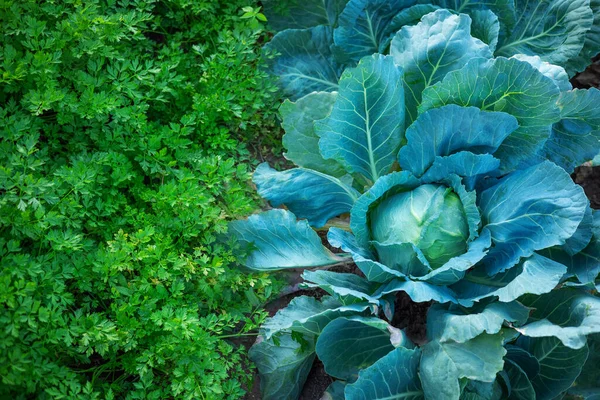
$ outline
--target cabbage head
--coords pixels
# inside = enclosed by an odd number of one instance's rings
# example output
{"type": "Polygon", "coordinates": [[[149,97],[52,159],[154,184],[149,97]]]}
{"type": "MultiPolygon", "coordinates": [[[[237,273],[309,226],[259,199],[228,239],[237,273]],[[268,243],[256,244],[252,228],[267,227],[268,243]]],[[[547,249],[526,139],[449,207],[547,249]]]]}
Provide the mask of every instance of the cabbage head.
{"type": "MultiPolygon", "coordinates": [[[[388,194],[369,214],[372,241],[372,245],[381,253],[381,258],[384,263],[394,263],[393,259],[386,259],[386,246],[399,245],[410,245],[419,251],[433,269],[439,268],[451,259],[466,252],[469,233],[467,219],[463,205],[458,195],[450,188],[443,185],[425,184],[412,190],[388,194]]],[[[410,262],[400,262],[397,267],[410,276],[410,262]]]]}

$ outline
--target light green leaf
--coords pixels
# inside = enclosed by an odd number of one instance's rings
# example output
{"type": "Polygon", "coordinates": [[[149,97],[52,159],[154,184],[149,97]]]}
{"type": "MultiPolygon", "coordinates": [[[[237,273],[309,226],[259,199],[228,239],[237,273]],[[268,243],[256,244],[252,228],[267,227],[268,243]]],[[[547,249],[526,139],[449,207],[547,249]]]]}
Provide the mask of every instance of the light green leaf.
{"type": "Polygon", "coordinates": [[[374,185],[356,201],[351,211],[350,226],[355,236],[357,244],[367,249],[371,240],[369,213],[371,206],[375,203],[390,190],[394,190],[394,194],[406,191],[410,191],[421,185],[421,182],[410,173],[406,171],[396,172],[383,176],[376,181],[374,185]]]}

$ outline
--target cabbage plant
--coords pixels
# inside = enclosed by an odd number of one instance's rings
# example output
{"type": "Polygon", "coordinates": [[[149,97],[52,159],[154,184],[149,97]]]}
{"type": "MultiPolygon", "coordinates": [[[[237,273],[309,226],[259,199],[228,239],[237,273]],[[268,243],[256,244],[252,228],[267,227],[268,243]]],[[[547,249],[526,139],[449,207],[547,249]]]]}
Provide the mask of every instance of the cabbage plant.
{"type": "MultiPolygon", "coordinates": [[[[323,362],[326,372],[336,379],[327,396],[351,399],[416,398],[438,399],[483,398],[551,399],[568,390],[578,376],[588,355],[586,336],[600,330],[600,300],[592,294],[600,268],[600,224],[581,188],[574,184],[565,170],[548,160],[503,172],[503,165],[512,165],[501,148],[523,128],[518,118],[508,113],[450,104],[425,111],[405,130],[403,71],[390,56],[370,55],[342,75],[339,93],[314,93],[282,107],[283,123],[288,135],[293,135],[296,158],[304,167],[279,172],[262,163],[253,177],[260,194],[275,206],[285,205],[288,209],[274,209],[231,224],[230,233],[242,244],[254,250],[244,263],[250,269],[268,271],[305,267],[303,287],[323,289],[329,295],[319,300],[305,296],[297,297],[262,327],[261,337],[250,353],[259,370],[264,399],[297,398],[316,356],[323,362]],[[399,292],[406,292],[414,302],[435,302],[428,313],[426,343],[412,343],[405,333],[390,324],[394,313],[394,297],[399,292]],[[362,275],[328,271],[328,267],[351,262],[356,263],[362,275]],[[343,252],[333,253],[324,247],[314,229],[329,225],[328,243],[343,252]]],[[[526,62],[500,59],[518,65],[549,86],[557,84],[526,62]]]]}
{"type": "Polygon", "coordinates": [[[356,66],[344,70],[333,91],[314,91],[281,105],[286,156],[299,167],[279,172],[262,163],[253,176],[259,194],[277,208],[230,224],[229,233],[250,255],[242,264],[258,272],[304,268],[302,288],[320,288],[328,295],[320,299],[298,296],[261,327],[260,338],[249,352],[260,373],[263,399],[296,399],[317,356],[334,381],[325,395],[325,399],[553,399],[572,389],[589,355],[586,336],[600,332],[600,300],[597,295],[600,270],[600,217],[592,211],[582,189],[573,183],[568,172],[597,152],[600,121],[595,110],[600,92],[572,90],[565,69],[532,56],[494,57],[489,45],[472,35],[471,17],[438,8],[415,25],[403,27],[391,40],[391,55],[374,54],[361,58],[356,66]],[[417,341],[392,324],[397,293],[404,292],[416,303],[434,303],[428,311],[426,339],[417,341]],[[356,263],[360,274],[333,272],[332,267],[356,263]],[[335,253],[325,247],[315,230],[327,230],[328,247],[340,249],[335,253]]]}

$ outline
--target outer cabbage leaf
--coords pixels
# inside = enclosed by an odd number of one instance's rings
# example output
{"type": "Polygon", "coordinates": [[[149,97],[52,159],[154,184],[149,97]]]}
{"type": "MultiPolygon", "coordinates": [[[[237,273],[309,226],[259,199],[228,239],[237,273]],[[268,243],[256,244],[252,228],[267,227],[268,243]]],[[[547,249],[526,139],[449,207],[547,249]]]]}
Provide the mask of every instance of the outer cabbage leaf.
{"type": "Polygon", "coordinates": [[[397,278],[404,278],[405,274],[397,270],[388,267],[383,264],[373,260],[374,259],[368,259],[354,253],[353,258],[359,269],[362,271],[369,281],[381,283],[385,283],[397,278]]]}
{"type": "Polygon", "coordinates": [[[344,8],[348,0],[290,0],[283,2],[279,0],[263,0],[262,4],[264,8],[264,12],[268,19],[268,23],[271,28],[277,31],[288,29],[302,29],[314,27],[318,25],[328,25],[333,27],[337,25],[337,20],[344,8]]]}
{"type": "Polygon", "coordinates": [[[536,357],[539,363],[540,371],[531,381],[535,391],[537,400],[551,400],[570,387],[579,375],[588,355],[588,350],[587,346],[574,350],[565,346],[557,338],[530,338],[522,335],[517,341],[517,345],[536,357]]]}
{"type": "Polygon", "coordinates": [[[515,0],[516,14],[519,18],[515,24],[510,30],[510,34],[506,39],[502,40],[496,54],[503,56],[510,56],[515,54],[538,55],[544,60],[554,64],[563,65],[570,59],[575,57],[581,52],[587,31],[591,28],[593,21],[593,15],[590,6],[590,0],[545,0],[541,1],[523,0],[515,0]]]}
{"type": "Polygon", "coordinates": [[[376,285],[355,274],[343,273],[327,271],[307,271],[303,273],[302,278],[307,282],[302,284],[303,287],[320,288],[328,293],[339,301],[343,305],[365,302],[375,304],[379,304],[378,300],[371,296],[376,289],[376,285]]]}
{"type": "Polygon", "coordinates": [[[572,86],[567,73],[564,68],[554,65],[542,60],[539,56],[530,56],[522,54],[517,54],[510,58],[512,58],[527,62],[546,76],[552,79],[562,92],[572,90],[572,86]]]}
{"type": "MultiPolygon", "coordinates": [[[[460,400],[502,400],[503,396],[503,390],[497,379],[495,382],[481,382],[470,380],[466,384],[461,395],[460,400]]],[[[461,386],[464,385],[461,381],[461,386]]]]}
{"type": "Polygon", "coordinates": [[[391,293],[406,292],[413,301],[419,303],[433,301],[440,303],[458,303],[455,293],[446,287],[433,285],[423,282],[416,281],[395,279],[380,288],[374,295],[376,297],[383,297],[391,293]]]}
{"type": "Polygon", "coordinates": [[[323,396],[320,400],[345,400],[345,396],[344,391],[345,391],[346,383],[342,381],[335,381],[330,384],[323,396]]]}
{"type": "Polygon", "coordinates": [[[594,235],[587,247],[571,257],[566,251],[556,248],[548,249],[542,252],[543,255],[567,266],[569,275],[575,275],[582,284],[593,284],[600,273],[600,236],[594,235]]]}
{"type": "Polygon", "coordinates": [[[303,348],[299,343],[293,340],[288,333],[280,337],[278,341],[279,345],[275,344],[273,340],[263,340],[252,346],[249,352],[249,358],[257,366],[260,376],[262,400],[274,400],[298,398],[311,368],[316,355],[314,349],[315,339],[311,337],[307,338],[308,347],[303,348]]]}
{"type": "Polygon", "coordinates": [[[506,373],[510,382],[510,393],[509,400],[526,400],[535,399],[535,391],[527,375],[520,366],[511,360],[506,360],[504,370],[506,373]]]}
{"type": "Polygon", "coordinates": [[[490,58],[492,54],[488,46],[481,41],[471,36],[471,19],[465,15],[455,15],[447,10],[441,9],[423,17],[420,23],[415,26],[406,26],[400,30],[392,40],[390,52],[396,64],[402,67],[404,71],[404,81],[406,98],[407,122],[412,123],[417,117],[417,110],[421,102],[423,91],[440,80],[447,74],[462,67],[469,59],[480,57],[490,58]]]}
{"type": "Polygon", "coordinates": [[[282,126],[286,132],[282,138],[283,144],[287,151],[284,156],[298,166],[317,171],[336,177],[344,176],[346,172],[341,165],[334,160],[326,160],[321,156],[318,143],[319,139],[314,130],[314,122],[327,117],[330,113],[337,97],[337,93],[321,92],[313,92],[294,102],[286,100],[279,109],[282,120],[282,126]]]}
{"type": "Polygon", "coordinates": [[[529,315],[529,309],[525,307],[517,302],[505,303],[495,302],[484,307],[477,309],[463,311],[438,305],[434,305],[428,312],[427,334],[428,338],[437,340],[441,342],[453,341],[459,343],[464,343],[475,338],[481,334],[485,333],[490,334],[495,334],[499,333],[505,321],[521,325],[525,323],[529,315]]]}
{"type": "Polygon", "coordinates": [[[418,372],[420,351],[399,347],[382,358],[370,367],[360,372],[358,380],[354,383],[346,386],[345,392],[346,400],[375,400],[394,399],[419,400],[424,399],[418,372]]]}
{"type": "Polygon", "coordinates": [[[577,90],[561,93],[558,102],[561,109],[561,121],[553,125],[551,138],[546,142],[541,155],[562,167],[571,174],[576,167],[591,159],[598,154],[600,147],[600,113],[598,113],[598,105],[600,101],[600,90],[592,88],[588,90],[577,90]]]}
{"type": "Polygon", "coordinates": [[[565,346],[575,349],[579,349],[585,346],[587,336],[596,333],[600,333],[600,298],[585,293],[577,289],[567,288],[540,296],[527,296],[520,301],[534,310],[531,315],[531,322],[517,329],[521,334],[531,337],[557,337],[565,346]]]}
{"type": "Polygon", "coordinates": [[[507,353],[505,359],[513,362],[518,365],[525,372],[527,376],[530,380],[535,378],[539,374],[540,370],[540,365],[538,359],[532,355],[524,349],[515,345],[506,345],[507,353]]]}
{"type": "Polygon", "coordinates": [[[419,0],[423,3],[429,3],[437,5],[443,8],[454,10],[460,13],[465,13],[469,14],[474,10],[490,10],[500,17],[500,21],[507,26],[512,26],[516,19],[515,8],[515,4],[514,0],[419,0]]]}
{"type": "Polygon", "coordinates": [[[585,40],[582,50],[577,57],[573,58],[567,63],[566,68],[570,76],[574,76],[576,72],[580,72],[585,70],[587,66],[591,64],[591,59],[597,55],[600,51],[600,0],[590,0],[590,6],[592,10],[594,18],[591,29],[586,33],[585,40]]]}
{"type": "Polygon", "coordinates": [[[402,27],[414,25],[418,24],[424,16],[439,9],[441,7],[431,4],[416,4],[402,10],[394,16],[389,25],[388,31],[393,33],[386,39],[385,48],[387,48],[395,35],[402,27]]]}
{"type": "Polygon", "coordinates": [[[346,180],[348,184],[339,179],[320,172],[302,168],[297,168],[280,172],[269,167],[267,163],[262,163],[255,171],[253,180],[261,197],[268,200],[272,206],[277,207],[284,205],[299,218],[307,220],[312,227],[323,227],[328,220],[336,216],[349,212],[360,195],[351,185],[351,178],[346,180]]]}
{"type": "Polygon", "coordinates": [[[387,38],[396,31],[390,23],[393,17],[401,10],[415,4],[416,0],[350,0],[340,16],[339,25],[334,32],[334,41],[336,46],[341,49],[347,58],[354,61],[359,61],[362,57],[376,53],[384,53],[387,46],[387,38]]]}
{"type": "Polygon", "coordinates": [[[359,371],[368,367],[396,348],[392,344],[392,334],[403,335],[402,331],[392,327],[382,319],[376,318],[369,318],[352,317],[348,318],[338,318],[327,325],[317,340],[316,349],[317,355],[324,365],[326,372],[333,377],[353,382],[358,376],[359,371]]]}
{"type": "Polygon", "coordinates": [[[310,335],[319,335],[328,323],[337,318],[344,316],[358,315],[366,311],[370,307],[365,303],[361,304],[343,305],[336,300],[330,297],[324,297],[321,302],[309,296],[301,296],[293,299],[286,308],[279,310],[275,316],[267,320],[265,324],[261,327],[262,332],[266,339],[270,339],[274,335],[284,332],[292,331],[310,335]]]}
{"type": "Polygon", "coordinates": [[[402,72],[394,63],[391,57],[385,57],[378,54],[363,58],[357,68],[347,69],[341,78],[338,97],[330,116],[315,124],[316,133],[321,137],[320,144],[321,154],[328,159],[334,159],[342,164],[348,172],[360,174],[370,182],[375,182],[380,176],[389,172],[404,137],[404,109],[403,105],[404,93],[401,80],[402,72]]]}
{"type": "Polygon", "coordinates": [[[474,37],[479,39],[488,45],[491,51],[494,52],[498,43],[500,31],[500,23],[497,15],[493,12],[486,9],[474,10],[469,12],[473,22],[472,23],[471,35],[474,37]]]}
{"type": "MultiPolygon", "coordinates": [[[[495,173],[500,167],[501,161],[489,154],[474,154],[467,151],[456,153],[446,157],[442,157],[436,156],[432,165],[423,177],[424,180],[433,181],[438,181],[450,175],[455,175],[467,178],[472,178],[476,179],[478,176],[490,173],[495,173]]],[[[473,184],[469,184],[470,189],[473,184]]]]}
{"type": "Polygon", "coordinates": [[[574,235],[573,235],[559,248],[570,255],[574,255],[580,252],[590,244],[595,232],[600,235],[600,214],[598,214],[594,220],[594,214],[591,208],[588,206],[584,215],[584,217],[578,227],[574,235]]]}
{"type": "Polygon", "coordinates": [[[338,81],[343,69],[337,62],[331,49],[332,39],[332,29],[326,26],[318,26],[316,27],[302,30],[296,29],[288,29],[277,34],[264,48],[268,52],[274,52],[278,54],[275,58],[269,60],[269,66],[273,74],[279,77],[279,84],[285,97],[295,100],[315,91],[334,91],[338,89],[338,81]]]}
{"type": "Polygon", "coordinates": [[[345,252],[353,254],[359,255],[365,258],[374,258],[374,255],[367,249],[360,246],[357,241],[355,237],[349,232],[335,227],[329,229],[327,237],[328,241],[333,247],[342,249],[345,252]]]}
{"type": "Polygon", "coordinates": [[[478,268],[466,275],[464,279],[450,287],[457,295],[461,303],[468,301],[477,301],[491,297],[497,297],[502,302],[511,302],[526,294],[540,294],[547,293],[554,289],[560,282],[567,270],[565,266],[540,255],[536,254],[524,260],[518,265],[504,272],[491,276],[487,276],[482,268],[478,268]]]}
{"type": "Polygon", "coordinates": [[[573,183],[569,175],[561,168],[550,162],[544,162],[535,166],[511,173],[494,186],[481,193],[479,203],[485,228],[490,230],[495,247],[489,252],[486,258],[489,274],[500,272],[513,266],[520,257],[529,257],[534,251],[562,244],[575,233],[586,212],[587,200],[582,188],[573,183]]]}
{"type": "Polygon", "coordinates": [[[600,389],[595,388],[591,389],[579,389],[576,387],[568,391],[568,395],[569,394],[573,396],[576,396],[577,399],[588,400],[600,400],[600,389]]]}
{"type": "Polygon", "coordinates": [[[423,100],[419,112],[449,104],[455,104],[463,106],[474,106],[486,111],[502,111],[516,117],[520,127],[506,139],[494,155],[503,162],[503,169],[507,172],[514,169],[520,164],[528,161],[536,155],[550,135],[551,125],[560,120],[560,111],[556,103],[560,91],[554,82],[528,63],[514,59],[499,58],[494,60],[480,59],[471,60],[460,70],[449,73],[443,80],[423,92],[423,100]]]}
{"type": "Polygon", "coordinates": [[[503,346],[503,338],[502,334],[489,335],[484,333],[465,343],[431,341],[422,348],[423,354],[420,369],[420,374],[426,399],[437,400],[454,400],[460,397],[461,389],[459,381],[464,378],[485,382],[493,382],[496,378],[496,374],[503,369],[503,358],[506,352],[503,346]]]}
{"type": "Polygon", "coordinates": [[[413,124],[406,131],[407,144],[399,151],[399,163],[404,170],[409,170],[418,177],[422,176],[434,163],[437,157],[446,157],[462,151],[468,151],[475,154],[493,154],[507,137],[519,127],[516,118],[506,113],[482,111],[474,107],[462,107],[455,105],[449,105],[427,111],[419,116],[413,124]]]}
{"type": "MultiPolygon", "coordinates": [[[[598,395],[598,391],[600,391],[600,334],[595,334],[588,337],[589,356],[584,366],[573,387],[569,390],[569,394],[582,395],[587,400],[588,396],[598,395]]],[[[600,400],[596,397],[589,397],[589,399],[600,400]]]]}
{"type": "Polygon", "coordinates": [[[246,220],[233,221],[228,225],[229,235],[233,237],[245,248],[252,251],[243,264],[250,269],[262,271],[272,271],[289,268],[298,268],[322,266],[335,264],[345,259],[332,253],[323,246],[317,233],[311,229],[307,221],[297,221],[295,215],[290,212],[278,209],[251,216],[246,220]]]}

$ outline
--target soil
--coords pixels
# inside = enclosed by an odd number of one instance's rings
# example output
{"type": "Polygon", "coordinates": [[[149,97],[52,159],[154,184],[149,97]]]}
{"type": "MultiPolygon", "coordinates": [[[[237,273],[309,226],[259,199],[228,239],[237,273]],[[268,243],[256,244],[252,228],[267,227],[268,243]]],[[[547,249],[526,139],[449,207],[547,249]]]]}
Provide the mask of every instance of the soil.
{"type": "Polygon", "coordinates": [[[593,87],[600,88],[600,54],[593,59],[593,63],[583,72],[575,76],[571,81],[574,88],[586,89],[593,87]]]}
{"type": "Polygon", "coordinates": [[[419,303],[413,302],[409,296],[404,292],[398,292],[396,296],[394,317],[391,322],[391,325],[404,331],[408,337],[413,342],[420,345],[426,343],[426,320],[427,312],[432,303],[433,302],[419,303]]]}
{"type": "Polygon", "coordinates": [[[572,176],[575,182],[583,187],[586,194],[590,201],[592,209],[600,209],[600,167],[595,167],[583,166],[576,169],[575,173],[572,176]]]}

